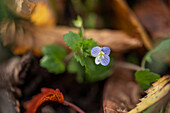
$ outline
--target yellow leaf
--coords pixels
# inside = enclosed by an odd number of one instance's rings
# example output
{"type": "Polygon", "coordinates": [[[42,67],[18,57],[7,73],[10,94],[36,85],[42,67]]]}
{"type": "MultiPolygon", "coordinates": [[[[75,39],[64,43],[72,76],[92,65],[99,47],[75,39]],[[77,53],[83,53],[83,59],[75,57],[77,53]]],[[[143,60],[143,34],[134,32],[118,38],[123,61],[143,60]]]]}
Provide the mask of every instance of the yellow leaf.
{"type": "Polygon", "coordinates": [[[55,17],[52,11],[47,5],[48,4],[46,4],[42,2],[38,3],[37,3],[33,12],[31,15],[30,19],[32,23],[33,22],[35,25],[40,26],[51,26],[55,25],[56,21],[55,17]]]}
{"type": "Polygon", "coordinates": [[[129,112],[127,113],[136,113],[141,112],[149,107],[160,100],[162,98],[168,94],[170,90],[170,75],[165,75],[167,76],[164,76],[161,78],[156,81],[158,82],[153,83],[151,88],[150,88],[145,92],[147,93],[146,97],[142,98],[140,103],[137,104],[137,107],[136,107],[129,112]]]}

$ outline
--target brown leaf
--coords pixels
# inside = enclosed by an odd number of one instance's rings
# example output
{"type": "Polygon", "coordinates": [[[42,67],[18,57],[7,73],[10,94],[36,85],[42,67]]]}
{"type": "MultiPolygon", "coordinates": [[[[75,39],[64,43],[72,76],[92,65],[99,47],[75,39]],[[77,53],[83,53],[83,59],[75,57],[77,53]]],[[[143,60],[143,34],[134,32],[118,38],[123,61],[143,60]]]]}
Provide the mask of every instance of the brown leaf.
{"type": "MultiPolygon", "coordinates": [[[[33,25],[26,21],[21,21],[21,20],[16,22],[8,20],[1,23],[0,35],[1,34],[2,36],[4,46],[5,45],[6,45],[10,46],[14,53],[17,54],[23,54],[28,51],[32,51],[35,55],[40,56],[41,54],[41,50],[43,46],[51,44],[58,44],[64,46],[68,48],[65,44],[64,40],[63,39],[63,35],[69,32],[69,31],[78,32],[78,29],[60,26],[56,27],[38,27],[33,25]]],[[[98,45],[104,46],[108,46],[115,52],[121,52],[126,51],[133,48],[141,47],[142,45],[141,41],[135,38],[132,38],[124,32],[119,30],[110,30],[106,29],[100,30],[94,30],[88,29],[90,30],[85,30],[85,34],[87,38],[92,38],[100,44],[98,45]]]]}
{"type": "Polygon", "coordinates": [[[116,68],[114,73],[113,76],[110,77],[107,82],[104,89],[103,104],[103,108],[105,113],[126,113],[127,111],[128,110],[134,107],[134,105],[138,103],[140,96],[140,89],[138,85],[133,79],[133,75],[134,75],[133,71],[122,68],[116,68]]]}
{"type": "Polygon", "coordinates": [[[170,9],[168,9],[168,4],[163,0],[150,0],[144,1],[144,0],[138,3],[133,6],[135,12],[139,19],[142,24],[147,30],[154,39],[159,38],[166,38],[170,36],[170,9]]]}
{"type": "Polygon", "coordinates": [[[99,45],[104,46],[108,46],[113,50],[111,51],[117,52],[121,52],[126,51],[132,48],[134,48],[141,47],[142,45],[141,41],[137,39],[133,38],[124,32],[120,30],[111,30],[107,29],[99,30],[95,30],[89,29],[91,30],[86,30],[85,33],[87,38],[92,38],[96,41],[97,41],[99,45]]]}
{"type": "Polygon", "coordinates": [[[115,27],[119,29],[123,30],[131,36],[131,37],[136,38],[142,40],[146,48],[150,50],[151,48],[152,50],[152,46],[148,36],[141,25],[138,21],[135,15],[131,9],[129,7],[124,0],[107,0],[108,8],[109,12],[110,10],[109,16],[113,21],[112,20],[113,27],[115,27]]]}

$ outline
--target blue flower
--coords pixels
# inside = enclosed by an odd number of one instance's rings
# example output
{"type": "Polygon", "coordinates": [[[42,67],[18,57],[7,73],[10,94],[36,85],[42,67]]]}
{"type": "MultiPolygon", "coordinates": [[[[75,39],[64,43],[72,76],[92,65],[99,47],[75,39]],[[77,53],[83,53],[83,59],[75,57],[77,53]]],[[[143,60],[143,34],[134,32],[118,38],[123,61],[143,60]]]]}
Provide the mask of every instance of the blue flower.
{"type": "Polygon", "coordinates": [[[97,65],[101,63],[103,66],[107,66],[108,65],[110,61],[110,57],[107,55],[109,55],[111,50],[110,49],[109,47],[102,47],[102,48],[97,46],[97,47],[92,48],[91,53],[92,56],[95,57],[96,57],[95,60],[95,62],[97,65]]]}

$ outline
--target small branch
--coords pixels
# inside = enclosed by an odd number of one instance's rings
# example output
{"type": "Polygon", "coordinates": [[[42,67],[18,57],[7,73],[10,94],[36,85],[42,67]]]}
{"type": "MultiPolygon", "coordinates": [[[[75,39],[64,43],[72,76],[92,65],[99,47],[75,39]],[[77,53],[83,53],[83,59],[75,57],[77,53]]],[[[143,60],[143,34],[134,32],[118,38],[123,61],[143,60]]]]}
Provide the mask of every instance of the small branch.
{"type": "Polygon", "coordinates": [[[145,69],[141,67],[134,64],[129,63],[127,62],[119,61],[115,63],[117,67],[120,67],[128,69],[137,71],[140,70],[145,69]]]}
{"type": "Polygon", "coordinates": [[[67,105],[74,109],[78,112],[81,113],[86,113],[84,111],[77,106],[67,101],[64,101],[64,105],[67,105]]]}

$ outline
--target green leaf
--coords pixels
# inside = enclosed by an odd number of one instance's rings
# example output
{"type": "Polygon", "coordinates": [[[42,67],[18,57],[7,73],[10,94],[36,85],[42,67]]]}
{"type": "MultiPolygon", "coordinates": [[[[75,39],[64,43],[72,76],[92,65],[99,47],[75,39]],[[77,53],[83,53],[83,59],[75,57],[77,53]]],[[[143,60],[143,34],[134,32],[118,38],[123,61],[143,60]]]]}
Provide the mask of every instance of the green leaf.
{"type": "Polygon", "coordinates": [[[79,83],[86,82],[94,82],[98,81],[103,80],[109,76],[113,71],[112,65],[113,61],[113,58],[111,58],[111,61],[108,66],[96,65],[95,62],[95,58],[91,57],[84,57],[84,59],[82,55],[79,55],[80,59],[82,58],[84,63],[84,66],[80,65],[80,62],[76,60],[74,56],[74,60],[70,61],[68,68],[68,72],[73,73],[77,73],[77,80],[79,83]]]}
{"type": "Polygon", "coordinates": [[[65,41],[67,46],[70,46],[68,47],[74,51],[78,51],[80,49],[80,45],[82,41],[81,37],[77,34],[70,31],[70,32],[64,35],[64,41],[65,41]]]}
{"type": "Polygon", "coordinates": [[[95,63],[95,59],[94,57],[90,57],[86,56],[86,58],[84,55],[80,54],[75,54],[74,57],[78,63],[79,62],[84,68],[86,73],[85,75],[83,74],[79,74],[79,78],[85,78],[83,79],[87,82],[94,82],[98,81],[103,80],[109,76],[112,72],[113,70],[111,65],[113,62],[113,60],[111,56],[111,60],[109,64],[110,65],[104,66],[100,65],[102,64],[96,65],[95,63]]]}
{"type": "Polygon", "coordinates": [[[154,49],[151,51],[147,53],[146,57],[146,61],[151,62],[152,62],[152,57],[155,58],[157,58],[161,60],[167,60],[164,58],[170,56],[170,39],[168,39],[164,41],[159,44],[159,46],[158,46],[154,49]]]}
{"type": "Polygon", "coordinates": [[[87,40],[83,41],[82,46],[82,50],[81,50],[84,56],[91,56],[91,49],[96,46],[98,46],[97,42],[96,42],[91,38],[89,39],[85,39],[87,40]]]}
{"type": "Polygon", "coordinates": [[[81,17],[79,16],[77,16],[77,20],[74,20],[73,23],[75,27],[80,27],[78,28],[82,27],[83,23],[83,21],[81,17]]]}
{"type": "Polygon", "coordinates": [[[98,46],[96,42],[92,39],[87,39],[83,41],[81,48],[81,52],[75,54],[74,57],[78,62],[81,62],[79,63],[83,66],[85,66],[85,60],[87,56],[91,56],[91,49],[96,46],[98,46]]]}
{"type": "Polygon", "coordinates": [[[78,62],[83,66],[85,66],[85,57],[80,53],[76,53],[74,56],[74,57],[77,61],[78,62]]]}
{"type": "Polygon", "coordinates": [[[113,63],[113,59],[111,56],[111,60],[109,64],[110,65],[104,66],[100,65],[102,64],[96,65],[95,63],[95,59],[96,58],[88,57],[86,59],[86,67],[85,65],[86,71],[86,75],[85,77],[88,82],[94,82],[106,79],[113,71],[112,65],[113,63]]]}
{"type": "Polygon", "coordinates": [[[43,55],[45,55],[55,57],[58,59],[62,60],[66,57],[67,53],[67,50],[64,48],[60,46],[56,45],[49,45],[45,46],[42,50],[43,55]]]}
{"type": "Polygon", "coordinates": [[[166,70],[168,60],[169,62],[170,60],[170,39],[169,39],[162,41],[156,48],[148,52],[145,56],[142,62],[142,67],[144,68],[147,61],[148,63],[148,65],[147,65],[151,70],[155,72],[160,73],[166,70]]]}
{"type": "Polygon", "coordinates": [[[44,55],[42,59],[40,61],[40,65],[45,68],[47,68],[48,71],[52,73],[59,74],[64,72],[65,70],[65,64],[63,62],[64,58],[66,57],[67,53],[66,49],[63,48],[59,46],[55,45],[49,45],[45,46],[42,50],[43,55],[44,55]]]}
{"type": "Polygon", "coordinates": [[[149,88],[150,87],[150,83],[154,82],[161,77],[160,76],[160,75],[157,74],[149,71],[149,69],[144,69],[146,70],[140,70],[135,73],[135,76],[136,80],[139,84],[141,88],[145,90],[149,88]]]}
{"type": "Polygon", "coordinates": [[[73,58],[72,58],[69,63],[67,69],[68,72],[71,73],[76,73],[77,71],[77,63],[75,59],[73,58]]]}
{"type": "Polygon", "coordinates": [[[41,66],[48,69],[49,72],[57,74],[63,73],[65,70],[65,66],[63,62],[56,58],[57,59],[50,57],[52,56],[45,56],[41,59],[40,64],[41,66]]]}

